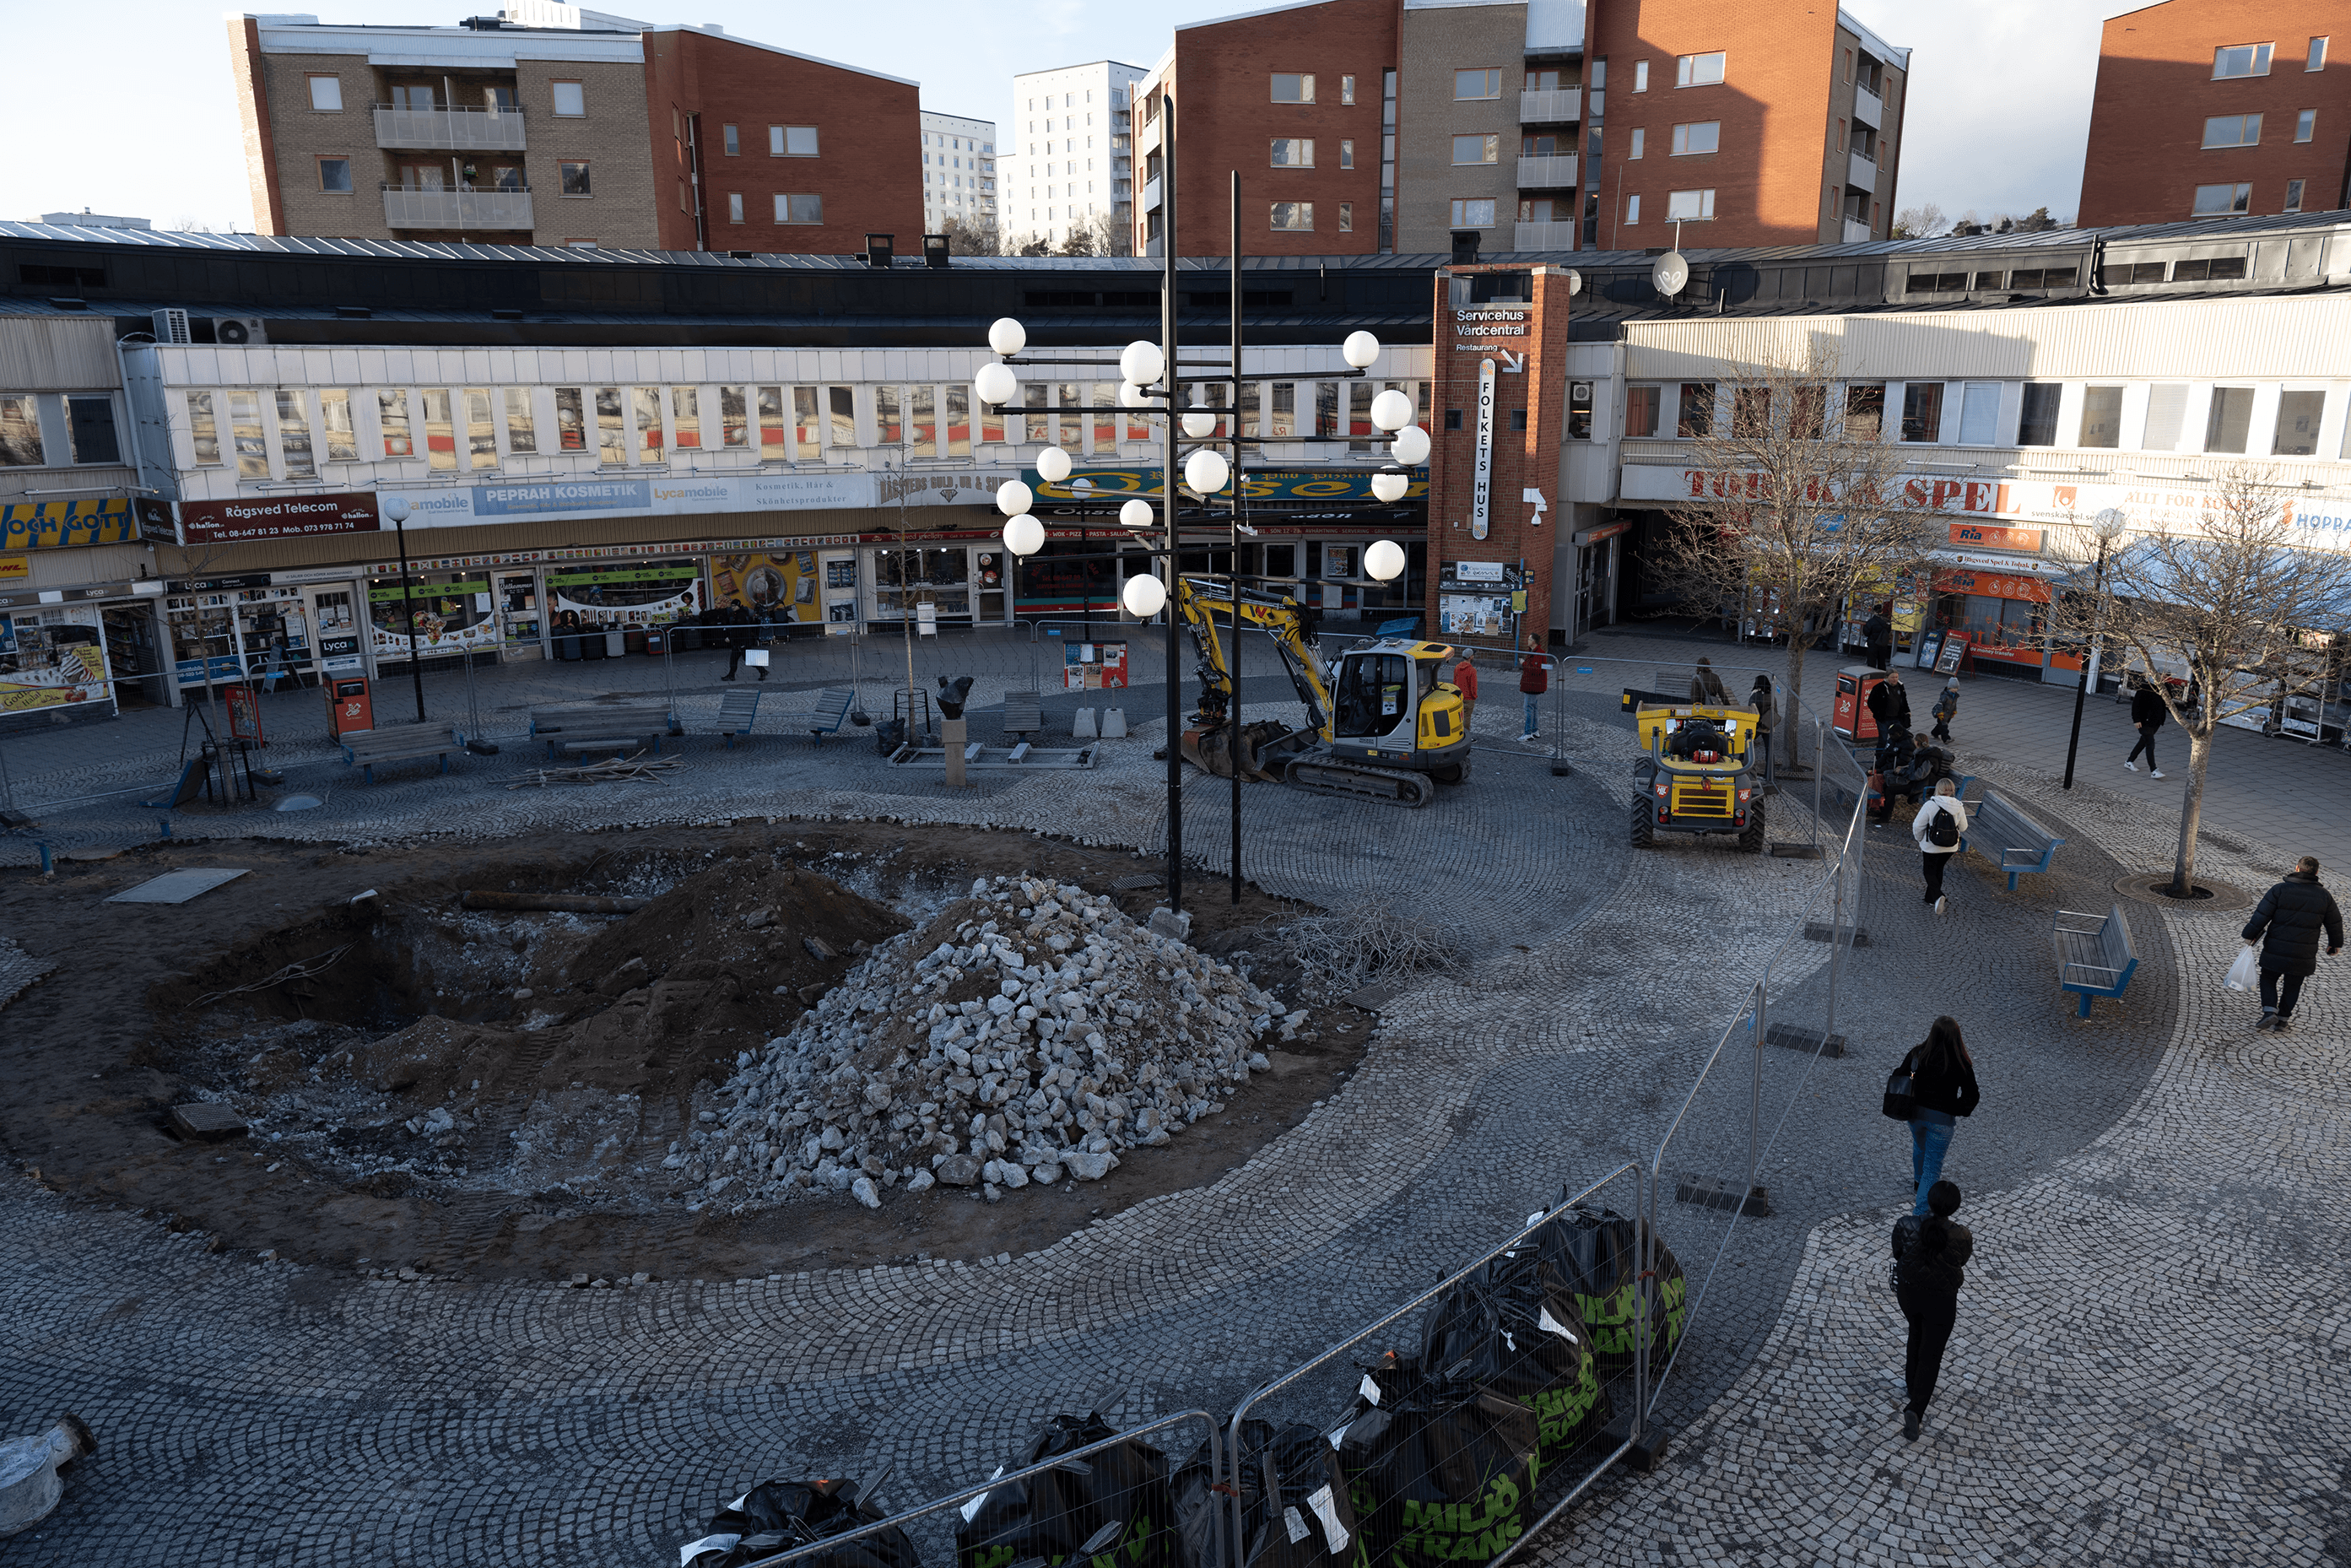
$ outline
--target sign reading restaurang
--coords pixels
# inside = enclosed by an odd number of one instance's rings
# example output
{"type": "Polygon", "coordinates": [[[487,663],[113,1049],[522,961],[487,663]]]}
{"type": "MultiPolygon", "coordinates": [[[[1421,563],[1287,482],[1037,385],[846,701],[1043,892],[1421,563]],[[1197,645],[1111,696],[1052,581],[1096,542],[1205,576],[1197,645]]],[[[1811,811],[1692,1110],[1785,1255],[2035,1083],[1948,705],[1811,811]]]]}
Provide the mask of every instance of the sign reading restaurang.
{"type": "Polygon", "coordinates": [[[347,492],[187,502],[180,505],[181,540],[185,545],[256,541],[380,530],[381,524],[374,492],[347,492]]]}

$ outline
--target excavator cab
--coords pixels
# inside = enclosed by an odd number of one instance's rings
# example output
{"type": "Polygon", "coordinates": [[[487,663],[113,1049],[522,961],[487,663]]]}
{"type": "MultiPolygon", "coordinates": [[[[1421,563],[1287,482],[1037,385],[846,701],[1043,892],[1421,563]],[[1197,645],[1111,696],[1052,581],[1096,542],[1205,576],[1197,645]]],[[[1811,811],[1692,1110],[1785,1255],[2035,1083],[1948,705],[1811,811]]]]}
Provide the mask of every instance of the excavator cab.
{"type": "Polygon", "coordinates": [[[1466,702],[1453,683],[1439,678],[1457,657],[1456,650],[1444,643],[1391,637],[1340,654],[1334,673],[1334,714],[1329,750],[1336,757],[1428,774],[1442,782],[1458,782],[1467,773],[1470,753],[1466,702]]]}

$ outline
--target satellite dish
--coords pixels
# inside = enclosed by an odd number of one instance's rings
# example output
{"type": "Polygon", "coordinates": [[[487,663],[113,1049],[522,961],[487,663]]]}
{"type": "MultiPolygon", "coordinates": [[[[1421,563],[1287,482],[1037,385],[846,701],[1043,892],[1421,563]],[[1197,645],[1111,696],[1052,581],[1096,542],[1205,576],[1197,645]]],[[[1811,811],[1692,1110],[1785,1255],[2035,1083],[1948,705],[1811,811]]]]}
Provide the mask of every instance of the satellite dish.
{"type": "Polygon", "coordinates": [[[1571,268],[1564,272],[1569,295],[1573,297],[1583,290],[1583,279],[1580,272],[1571,268]]]}
{"type": "Polygon", "coordinates": [[[1678,294],[1687,282],[1689,274],[1688,262],[1677,251],[1669,251],[1658,257],[1653,267],[1652,277],[1654,286],[1659,294],[1669,297],[1678,294]]]}

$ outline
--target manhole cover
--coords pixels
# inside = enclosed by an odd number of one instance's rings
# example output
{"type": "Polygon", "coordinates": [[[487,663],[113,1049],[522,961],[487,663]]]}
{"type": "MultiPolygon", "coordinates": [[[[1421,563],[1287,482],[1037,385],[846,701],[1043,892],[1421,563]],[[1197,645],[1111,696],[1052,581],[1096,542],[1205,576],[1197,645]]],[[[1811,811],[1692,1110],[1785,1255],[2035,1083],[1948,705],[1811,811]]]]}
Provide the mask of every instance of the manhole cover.
{"type": "Polygon", "coordinates": [[[191,868],[169,872],[109,896],[104,902],[141,904],[179,904],[187,902],[212,889],[247,873],[247,869],[191,868]]]}
{"type": "Polygon", "coordinates": [[[2217,913],[2243,909],[2255,902],[2253,895],[2233,885],[2199,875],[2193,881],[2199,895],[2185,899],[2173,896],[2167,890],[2173,884],[2172,872],[2125,877],[2114,884],[2114,891],[2120,896],[2140,904],[2183,912],[2217,913]]]}

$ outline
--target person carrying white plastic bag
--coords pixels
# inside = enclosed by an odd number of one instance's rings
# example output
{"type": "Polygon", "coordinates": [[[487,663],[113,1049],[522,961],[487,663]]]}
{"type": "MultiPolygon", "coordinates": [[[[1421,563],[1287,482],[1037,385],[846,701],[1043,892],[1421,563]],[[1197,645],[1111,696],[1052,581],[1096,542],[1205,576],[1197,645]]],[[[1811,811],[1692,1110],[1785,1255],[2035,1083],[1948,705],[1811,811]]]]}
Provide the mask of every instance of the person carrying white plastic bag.
{"type": "Polygon", "coordinates": [[[2227,973],[2224,981],[2225,988],[2239,992],[2250,991],[2259,981],[2258,948],[2250,944],[2241,948],[2227,973]]]}

